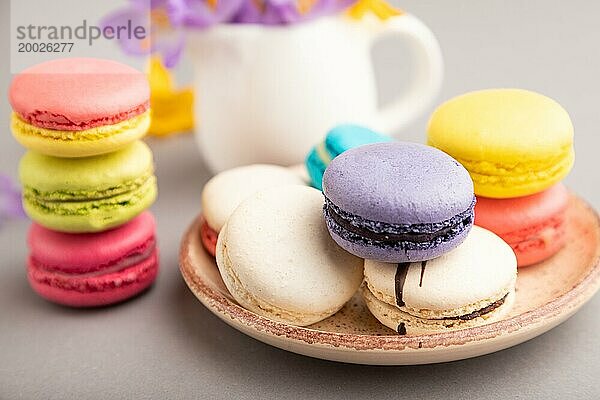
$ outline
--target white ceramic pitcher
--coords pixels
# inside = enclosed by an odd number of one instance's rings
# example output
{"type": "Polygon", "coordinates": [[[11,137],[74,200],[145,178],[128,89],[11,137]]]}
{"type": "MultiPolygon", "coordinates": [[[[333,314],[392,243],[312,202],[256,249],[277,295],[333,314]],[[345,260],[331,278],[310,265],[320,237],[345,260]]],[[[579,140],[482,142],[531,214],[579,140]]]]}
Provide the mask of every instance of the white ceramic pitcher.
{"type": "Polygon", "coordinates": [[[421,114],[437,95],[442,81],[443,67],[439,46],[432,32],[416,17],[404,14],[382,21],[371,19],[358,21],[342,16],[326,17],[310,22],[289,26],[268,26],[244,24],[227,24],[191,34],[189,44],[194,65],[196,99],[195,116],[199,126],[197,138],[201,152],[209,168],[216,172],[236,166],[258,162],[288,165],[302,162],[309,149],[323,138],[328,129],[339,123],[359,123],[388,134],[408,124],[421,114]],[[399,37],[409,43],[416,67],[408,90],[382,109],[377,109],[377,92],[370,50],[377,41],[390,36],[399,37]]]}

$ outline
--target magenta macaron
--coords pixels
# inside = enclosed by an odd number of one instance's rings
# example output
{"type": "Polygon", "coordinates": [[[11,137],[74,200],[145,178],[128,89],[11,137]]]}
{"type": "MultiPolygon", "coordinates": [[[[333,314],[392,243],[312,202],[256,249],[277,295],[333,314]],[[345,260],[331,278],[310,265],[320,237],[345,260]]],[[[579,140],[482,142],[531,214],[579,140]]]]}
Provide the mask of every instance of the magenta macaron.
{"type": "Polygon", "coordinates": [[[117,228],[99,233],[72,234],[53,231],[33,222],[28,234],[30,253],[28,261],[28,280],[34,291],[47,300],[64,305],[76,307],[90,307],[107,305],[123,301],[140,293],[149,287],[155,280],[158,270],[158,252],[155,236],[155,220],[151,213],[144,212],[131,221],[117,228]]]}

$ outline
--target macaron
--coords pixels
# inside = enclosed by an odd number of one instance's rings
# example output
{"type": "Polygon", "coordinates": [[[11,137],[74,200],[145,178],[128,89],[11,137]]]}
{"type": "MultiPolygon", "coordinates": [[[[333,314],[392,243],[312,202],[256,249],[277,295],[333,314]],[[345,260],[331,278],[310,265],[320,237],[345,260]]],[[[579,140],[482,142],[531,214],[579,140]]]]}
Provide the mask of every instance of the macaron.
{"type": "Polygon", "coordinates": [[[545,190],[563,179],[571,169],[574,163],[573,128],[569,115],[562,106],[552,99],[534,92],[518,89],[492,89],[468,93],[451,99],[437,108],[431,117],[428,128],[428,144],[441,149],[459,161],[471,173],[476,195],[493,198],[507,198],[525,196],[545,190]]]}
{"type": "Polygon", "coordinates": [[[28,234],[28,242],[30,250],[27,273],[29,282],[34,291],[44,298],[52,302],[73,307],[90,307],[107,305],[123,301],[136,295],[148,288],[155,280],[158,270],[158,251],[156,246],[154,217],[148,212],[144,212],[126,224],[118,228],[99,233],[73,234],[58,232],[47,229],[33,222],[28,234]]]}
{"type": "Polygon", "coordinates": [[[11,125],[13,136],[25,147],[43,154],[61,157],[86,157],[114,151],[144,136],[150,126],[149,87],[145,74],[124,64],[109,60],[89,58],[63,58],[49,61],[33,66],[16,75],[10,86],[9,98],[13,111],[11,125]]]}
{"type": "Polygon", "coordinates": [[[289,185],[271,188],[255,193],[240,204],[233,213],[219,235],[216,252],[216,261],[225,285],[238,303],[250,311],[276,321],[301,326],[309,325],[333,315],[352,297],[361,284],[363,274],[363,260],[348,253],[336,245],[329,235],[322,216],[322,192],[307,186],[289,185]]]}
{"type": "Polygon", "coordinates": [[[506,315],[514,302],[517,270],[516,258],[510,247],[501,239],[491,232],[479,227],[475,226],[462,244],[450,252],[432,260],[414,263],[401,263],[395,264],[366,260],[364,271],[365,277],[361,292],[371,313],[383,324],[401,334],[409,335],[440,332],[477,326],[497,320],[506,315]]]}
{"type": "Polygon", "coordinates": [[[566,214],[570,197],[569,192],[563,184],[557,184],[549,189],[533,195],[508,199],[492,199],[478,196],[475,211],[475,224],[494,232],[508,243],[515,252],[519,267],[528,266],[543,261],[557,253],[565,245],[566,235],[566,214]]]}
{"type": "Polygon", "coordinates": [[[295,170],[279,166],[266,164],[255,164],[235,168],[219,173],[207,182],[203,189],[201,199],[202,214],[201,235],[202,242],[207,251],[214,256],[217,236],[220,231],[232,213],[242,201],[257,191],[276,186],[297,184],[302,185],[306,184],[301,175],[295,170]]]}
{"type": "Polygon", "coordinates": [[[101,231],[121,225],[138,215],[153,203],[157,194],[156,179],[154,174],[152,153],[145,143],[137,141],[113,153],[83,158],[60,158],[29,151],[21,159],[19,169],[20,179],[23,186],[23,203],[25,211],[32,220],[47,228],[64,232],[94,232],[101,231]]]}
{"type": "Polygon", "coordinates": [[[400,142],[389,142],[366,145],[346,151],[331,162],[325,172],[323,180],[323,190],[325,198],[324,214],[331,236],[342,247],[351,253],[363,258],[389,262],[403,262],[428,260],[439,256],[455,248],[464,240],[473,223],[473,212],[475,201],[472,182],[467,171],[455,160],[440,150],[420,144],[400,142]]]}
{"type": "Polygon", "coordinates": [[[325,169],[333,159],[342,153],[350,149],[366,144],[391,141],[392,139],[388,136],[380,134],[360,125],[345,124],[339,125],[330,130],[323,141],[312,148],[305,161],[306,168],[309,174],[311,181],[311,185],[317,189],[322,190],[322,180],[325,169]]]}

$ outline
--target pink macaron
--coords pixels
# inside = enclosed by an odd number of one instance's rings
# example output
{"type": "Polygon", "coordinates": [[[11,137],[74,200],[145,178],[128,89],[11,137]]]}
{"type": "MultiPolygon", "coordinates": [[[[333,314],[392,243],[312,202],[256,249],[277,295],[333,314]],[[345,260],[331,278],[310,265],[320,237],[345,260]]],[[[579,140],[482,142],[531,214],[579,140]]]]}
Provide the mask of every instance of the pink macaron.
{"type": "Polygon", "coordinates": [[[565,242],[565,216],[570,196],[568,191],[564,185],[558,184],[549,189],[532,195],[522,197],[503,199],[493,199],[478,196],[475,208],[475,224],[492,231],[506,241],[513,249],[517,257],[519,267],[528,266],[543,261],[558,252],[563,246],[565,242]]]}
{"type": "Polygon", "coordinates": [[[14,78],[9,90],[9,97],[13,110],[25,121],[38,127],[54,130],[79,131],[120,122],[144,113],[149,109],[149,88],[146,76],[141,72],[126,65],[111,60],[88,58],[64,58],[50,61],[28,68],[14,78]]]}
{"type": "Polygon", "coordinates": [[[9,88],[9,100],[13,110],[11,117],[11,131],[15,139],[23,146],[38,153],[63,158],[76,158],[92,156],[114,152],[141,138],[147,133],[150,123],[150,91],[147,77],[144,73],[128,66],[111,60],[91,58],[67,58],[47,61],[28,68],[15,76],[9,88]]]}
{"type": "Polygon", "coordinates": [[[155,238],[155,220],[151,213],[145,211],[131,221],[117,228],[99,233],[72,234],[53,231],[33,223],[29,231],[28,238],[30,253],[28,264],[28,280],[34,291],[47,300],[64,305],[76,307],[90,307],[107,305],[123,301],[136,295],[148,288],[155,280],[158,270],[158,251],[155,238]]]}

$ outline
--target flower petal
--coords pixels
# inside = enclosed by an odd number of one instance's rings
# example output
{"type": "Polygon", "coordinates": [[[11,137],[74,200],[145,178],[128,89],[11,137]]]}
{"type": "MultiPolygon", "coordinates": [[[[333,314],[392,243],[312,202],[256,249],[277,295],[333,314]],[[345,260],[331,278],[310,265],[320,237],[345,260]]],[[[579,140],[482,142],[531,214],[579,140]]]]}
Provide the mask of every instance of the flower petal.
{"type": "MultiPolygon", "coordinates": [[[[100,25],[103,30],[111,26],[116,35],[118,26],[126,26],[130,20],[133,26],[142,26],[147,27],[149,20],[149,11],[146,9],[142,9],[137,6],[118,10],[106,16],[100,21],[100,25]]],[[[120,35],[119,37],[115,38],[125,53],[132,55],[146,55],[150,53],[149,38],[146,40],[142,40],[126,35],[120,35]]]]}
{"type": "Polygon", "coordinates": [[[21,201],[21,194],[17,185],[5,174],[0,174],[0,223],[4,220],[14,218],[23,218],[25,215],[21,201]]]}
{"type": "Polygon", "coordinates": [[[261,3],[251,0],[245,0],[232,22],[241,23],[256,23],[268,25],[287,24],[302,22],[338,12],[353,4],[357,0],[317,0],[306,9],[301,11],[300,7],[299,0],[265,0],[261,3]]]}
{"type": "Polygon", "coordinates": [[[183,32],[179,31],[174,31],[167,35],[158,35],[156,40],[153,43],[152,49],[154,53],[159,53],[164,64],[167,68],[171,68],[176,65],[182,56],[185,45],[185,36],[183,32]]]}
{"type": "Polygon", "coordinates": [[[202,28],[210,26],[214,24],[231,20],[246,0],[216,0],[214,7],[210,5],[208,1],[204,0],[170,0],[174,19],[182,21],[187,26],[202,28]]]}

